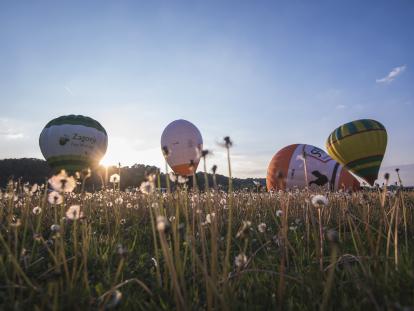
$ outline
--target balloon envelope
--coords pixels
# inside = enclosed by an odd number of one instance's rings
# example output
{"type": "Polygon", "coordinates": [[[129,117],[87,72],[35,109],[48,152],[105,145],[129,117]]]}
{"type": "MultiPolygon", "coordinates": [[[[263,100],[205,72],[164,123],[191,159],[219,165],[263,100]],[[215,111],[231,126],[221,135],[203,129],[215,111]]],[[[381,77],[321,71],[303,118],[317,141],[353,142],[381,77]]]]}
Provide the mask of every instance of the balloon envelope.
{"type": "Polygon", "coordinates": [[[301,144],[294,144],[285,147],[278,151],[273,157],[268,167],[266,182],[268,190],[283,190],[290,189],[295,187],[300,188],[305,188],[306,184],[305,169],[305,161],[308,183],[308,187],[313,188],[324,187],[328,190],[337,190],[341,189],[348,190],[359,190],[359,183],[356,178],[351,175],[344,167],[334,160],[321,149],[311,145],[301,144]],[[306,161],[303,160],[305,154],[306,161]]]}
{"type": "Polygon", "coordinates": [[[91,118],[79,115],[67,115],[51,120],[42,131],[39,138],[39,143],[41,151],[50,166],[56,170],[65,169],[69,171],[79,171],[86,168],[93,168],[99,164],[99,162],[106,152],[108,140],[107,133],[100,123],[91,118]]]}
{"type": "Polygon", "coordinates": [[[162,134],[161,139],[161,145],[162,149],[167,148],[168,154],[166,157],[167,162],[176,174],[184,176],[191,176],[195,171],[199,162],[199,153],[202,149],[203,140],[200,132],[195,125],[188,121],[180,119],[181,120],[176,120],[167,125],[162,134]]]}
{"type": "Polygon", "coordinates": [[[386,150],[387,140],[387,133],[385,127],[378,121],[367,119],[363,119],[347,123],[334,130],[327,139],[326,146],[328,152],[332,157],[358,176],[362,178],[370,184],[373,185],[378,176],[379,169],[386,150]]]}

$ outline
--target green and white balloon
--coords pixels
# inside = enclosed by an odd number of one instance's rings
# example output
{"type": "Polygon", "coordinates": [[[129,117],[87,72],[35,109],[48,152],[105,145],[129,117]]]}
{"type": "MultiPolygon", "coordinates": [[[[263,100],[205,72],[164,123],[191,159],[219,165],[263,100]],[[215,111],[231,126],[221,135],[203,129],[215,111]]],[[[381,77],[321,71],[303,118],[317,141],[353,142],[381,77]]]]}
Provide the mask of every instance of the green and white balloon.
{"type": "Polygon", "coordinates": [[[56,170],[64,169],[70,171],[80,171],[87,168],[93,168],[97,166],[107,150],[108,138],[106,131],[99,122],[91,118],[80,115],[67,115],[51,120],[42,131],[39,138],[39,143],[41,151],[50,166],[56,170]]]}

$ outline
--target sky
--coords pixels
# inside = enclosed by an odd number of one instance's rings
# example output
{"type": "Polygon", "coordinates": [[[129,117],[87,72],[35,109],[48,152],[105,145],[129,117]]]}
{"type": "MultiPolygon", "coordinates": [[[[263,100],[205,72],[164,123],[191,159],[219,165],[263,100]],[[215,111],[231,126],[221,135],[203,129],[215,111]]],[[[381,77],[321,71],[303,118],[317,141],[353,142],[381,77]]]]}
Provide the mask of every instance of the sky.
{"type": "Polygon", "coordinates": [[[268,164],[275,153],[284,146],[295,143],[308,143],[325,149],[326,137],[339,125],[359,118],[373,118],[384,124],[388,132],[388,144],[383,167],[414,164],[414,1],[176,1],[10,1],[0,0],[0,154],[0,158],[42,157],[38,144],[39,134],[48,121],[61,115],[82,114],[96,119],[107,129],[110,145],[102,163],[129,165],[139,163],[164,167],[160,144],[161,133],[168,123],[177,119],[188,119],[201,130],[205,147],[214,153],[208,160],[208,166],[218,164],[218,173],[228,174],[224,150],[218,144],[227,134],[235,143],[231,151],[233,175],[237,177],[265,177],[268,164]]]}

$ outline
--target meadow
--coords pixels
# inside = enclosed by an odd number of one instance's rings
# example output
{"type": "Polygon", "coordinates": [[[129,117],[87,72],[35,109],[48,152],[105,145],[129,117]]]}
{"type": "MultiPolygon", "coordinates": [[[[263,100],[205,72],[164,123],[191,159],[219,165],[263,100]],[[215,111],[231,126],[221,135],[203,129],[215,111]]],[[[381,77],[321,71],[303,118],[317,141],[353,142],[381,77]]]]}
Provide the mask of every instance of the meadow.
{"type": "Polygon", "coordinates": [[[176,191],[158,191],[159,176],[151,176],[138,188],[128,192],[118,190],[116,177],[110,187],[90,194],[82,189],[82,181],[60,174],[50,179],[51,192],[46,185],[31,185],[12,180],[0,195],[0,310],[105,310],[109,309],[130,310],[391,310],[414,310],[414,254],[413,223],[414,193],[401,190],[390,191],[385,188],[351,193],[299,190],[273,192],[249,191],[222,191],[207,187],[201,190],[186,187],[184,181],[172,178],[168,184],[176,184],[176,191]]]}

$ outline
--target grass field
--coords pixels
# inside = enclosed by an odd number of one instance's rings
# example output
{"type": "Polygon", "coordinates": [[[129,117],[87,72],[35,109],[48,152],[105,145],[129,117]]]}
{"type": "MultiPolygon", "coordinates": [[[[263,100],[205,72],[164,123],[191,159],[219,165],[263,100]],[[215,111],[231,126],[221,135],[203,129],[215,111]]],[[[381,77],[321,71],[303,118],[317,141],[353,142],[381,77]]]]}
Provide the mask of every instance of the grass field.
{"type": "Polygon", "coordinates": [[[242,191],[225,193],[211,190],[196,193],[183,188],[172,193],[158,193],[150,180],[140,191],[122,192],[114,188],[92,193],[83,192],[66,179],[60,192],[48,193],[45,187],[36,187],[11,182],[0,198],[0,310],[59,310],[97,309],[162,310],[287,310],[414,310],[414,257],[413,222],[414,194],[410,192],[381,190],[355,193],[314,193],[307,191],[268,193],[242,191]]]}

